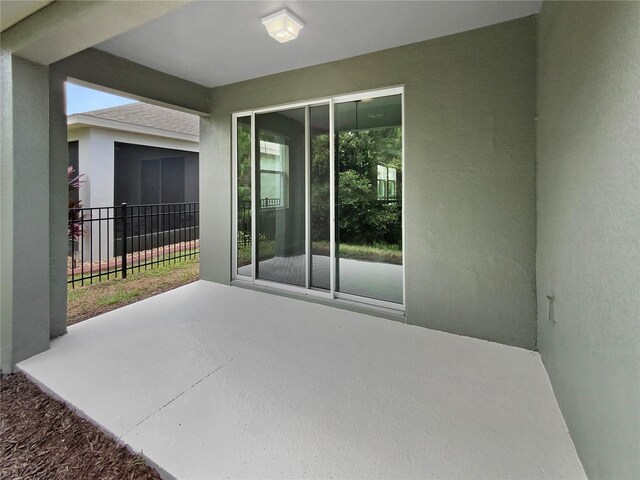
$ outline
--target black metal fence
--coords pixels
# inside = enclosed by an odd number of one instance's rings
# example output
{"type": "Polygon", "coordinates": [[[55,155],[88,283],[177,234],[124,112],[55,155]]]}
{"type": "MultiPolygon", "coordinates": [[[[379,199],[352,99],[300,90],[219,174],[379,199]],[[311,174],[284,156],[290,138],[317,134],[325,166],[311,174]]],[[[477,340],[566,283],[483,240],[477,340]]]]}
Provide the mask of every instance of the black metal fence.
{"type": "MultiPolygon", "coordinates": [[[[238,207],[238,245],[243,247],[251,244],[251,200],[244,200],[239,202],[238,207]]],[[[281,206],[281,202],[279,198],[263,198],[261,202],[260,220],[263,225],[271,225],[275,228],[276,209],[281,206]]],[[[275,236],[275,229],[272,234],[275,236]]]]}
{"type": "Polygon", "coordinates": [[[238,203],[238,237],[237,239],[238,245],[243,247],[251,244],[251,200],[245,200],[238,203]]]}
{"type": "Polygon", "coordinates": [[[187,203],[142,205],[128,205],[124,203],[119,206],[69,209],[69,245],[68,282],[73,286],[91,284],[104,278],[126,278],[128,272],[143,270],[199,256],[199,203],[187,203]]]}

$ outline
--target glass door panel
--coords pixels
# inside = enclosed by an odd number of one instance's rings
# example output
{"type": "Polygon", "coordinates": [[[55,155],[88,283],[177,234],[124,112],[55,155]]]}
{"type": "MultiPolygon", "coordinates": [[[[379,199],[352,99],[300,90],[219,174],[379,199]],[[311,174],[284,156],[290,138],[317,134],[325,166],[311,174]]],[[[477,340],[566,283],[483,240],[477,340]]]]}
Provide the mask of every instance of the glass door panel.
{"type": "Polygon", "coordinates": [[[399,304],[403,303],[402,229],[402,107],[401,94],[339,103],[334,106],[335,124],[336,214],[336,291],[399,304]]]}
{"type": "Polygon", "coordinates": [[[326,290],[330,289],[330,197],[330,156],[329,105],[311,106],[309,119],[310,123],[310,210],[311,219],[310,223],[311,259],[310,282],[311,288],[326,290]]]}
{"type": "Polygon", "coordinates": [[[299,108],[255,115],[256,199],[256,278],[306,287],[305,192],[305,108],[299,108]]]}
{"type": "Polygon", "coordinates": [[[251,180],[251,116],[237,117],[236,142],[236,149],[237,169],[236,173],[237,183],[237,235],[236,244],[237,274],[252,277],[252,235],[251,180]]]}

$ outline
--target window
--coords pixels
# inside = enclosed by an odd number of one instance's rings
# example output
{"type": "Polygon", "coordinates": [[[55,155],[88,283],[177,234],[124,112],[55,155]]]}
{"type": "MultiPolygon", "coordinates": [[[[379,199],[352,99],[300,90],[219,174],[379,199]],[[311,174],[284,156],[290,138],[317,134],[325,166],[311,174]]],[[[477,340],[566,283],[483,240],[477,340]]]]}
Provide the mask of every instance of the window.
{"type": "Polygon", "coordinates": [[[288,207],[288,182],[289,160],[289,147],[285,144],[285,139],[281,137],[265,135],[260,141],[260,154],[261,168],[260,173],[261,197],[260,199],[262,208],[275,207],[288,207]]]}
{"type": "Polygon", "coordinates": [[[377,165],[377,196],[378,200],[395,200],[397,195],[396,186],[396,176],[397,168],[389,167],[382,165],[377,165]]]}

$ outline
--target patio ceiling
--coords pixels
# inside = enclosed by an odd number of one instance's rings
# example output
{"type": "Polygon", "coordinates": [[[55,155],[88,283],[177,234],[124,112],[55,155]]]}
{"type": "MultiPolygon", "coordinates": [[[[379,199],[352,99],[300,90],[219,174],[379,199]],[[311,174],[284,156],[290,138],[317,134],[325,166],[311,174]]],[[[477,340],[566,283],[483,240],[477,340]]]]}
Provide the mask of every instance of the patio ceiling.
{"type": "Polygon", "coordinates": [[[234,2],[230,1],[194,2],[143,25],[97,45],[99,49],[169,74],[209,87],[218,86],[346,58],[456,33],[539,13],[542,1],[534,1],[441,2],[411,1],[262,1],[234,2]],[[297,40],[281,45],[269,37],[260,22],[261,18],[285,7],[289,8],[305,22],[305,26],[297,40]]]}

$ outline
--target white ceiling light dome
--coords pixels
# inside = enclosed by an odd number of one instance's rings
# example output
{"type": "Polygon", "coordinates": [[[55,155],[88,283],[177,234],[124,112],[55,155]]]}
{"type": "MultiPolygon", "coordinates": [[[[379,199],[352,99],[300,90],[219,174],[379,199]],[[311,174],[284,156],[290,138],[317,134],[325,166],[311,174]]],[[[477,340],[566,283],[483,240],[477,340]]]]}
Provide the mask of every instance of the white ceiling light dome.
{"type": "Polygon", "coordinates": [[[301,20],[286,9],[284,9],[262,19],[262,23],[266,28],[269,35],[280,43],[284,43],[296,39],[300,31],[304,27],[304,23],[301,20]]]}

